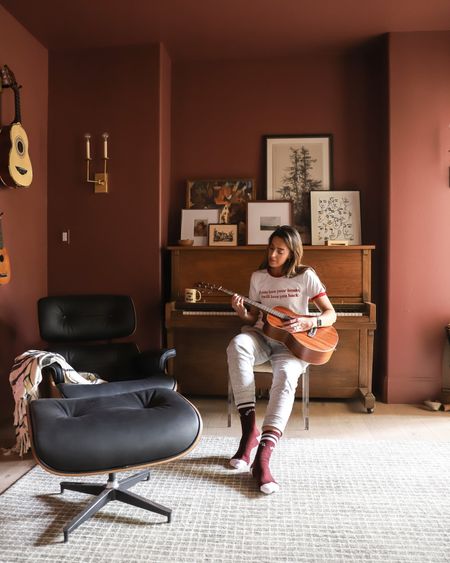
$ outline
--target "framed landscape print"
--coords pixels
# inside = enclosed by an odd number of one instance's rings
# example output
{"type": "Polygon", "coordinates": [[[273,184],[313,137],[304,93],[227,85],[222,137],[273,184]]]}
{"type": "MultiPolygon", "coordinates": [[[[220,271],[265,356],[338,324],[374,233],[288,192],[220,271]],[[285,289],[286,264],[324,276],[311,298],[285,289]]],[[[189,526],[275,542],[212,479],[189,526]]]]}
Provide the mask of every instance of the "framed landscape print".
{"type": "Polygon", "coordinates": [[[240,244],[245,244],[246,222],[246,205],[248,201],[253,201],[256,196],[255,179],[247,178],[222,178],[224,179],[187,180],[186,207],[190,209],[219,209],[219,223],[238,224],[238,239],[240,244]]]}
{"type": "Polygon", "coordinates": [[[268,135],[264,137],[266,152],[266,196],[268,200],[275,200],[284,199],[293,201],[293,225],[299,230],[304,244],[311,244],[310,201],[310,192],[314,190],[330,190],[332,182],[332,134],[304,135],[268,135]]]}
{"type": "Polygon", "coordinates": [[[194,246],[208,245],[208,223],[218,223],[219,209],[182,209],[181,226],[181,232],[180,239],[190,239],[194,240],[194,246]]]}
{"type": "Polygon", "coordinates": [[[330,241],[338,240],[347,241],[351,245],[361,245],[360,199],[360,191],[313,191],[310,194],[311,202],[312,245],[323,245],[330,241]]]}
{"type": "Polygon", "coordinates": [[[277,227],[284,225],[292,225],[292,201],[261,201],[249,202],[247,205],[247,244],[252,245],[262,244],[266,245],[271,234],[277,227]]]}

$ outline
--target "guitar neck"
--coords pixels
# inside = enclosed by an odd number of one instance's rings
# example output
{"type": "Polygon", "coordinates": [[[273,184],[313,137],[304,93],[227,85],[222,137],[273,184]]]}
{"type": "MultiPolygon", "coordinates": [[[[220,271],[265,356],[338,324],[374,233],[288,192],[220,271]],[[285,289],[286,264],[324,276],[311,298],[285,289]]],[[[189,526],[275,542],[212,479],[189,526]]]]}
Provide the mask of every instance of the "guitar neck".
{"type": "Polygon", "coordinates": [[[21,123],[21,117],[20,96],[19,89],[20,87],[16,84],[12,86],[14,92],[15,112],[14,123],[21,123]]]}
{"type": "MultiPolygon", "coordinates": [[[[276,317],[282,320],[287,320],[291,317],[277,310],[262,304],[247,297],[241,296],[245,304],[251,305],[264,312],[271,315],[276,317]]],[[[221,286],[216,288],[217,290],[229,295],[233,296],[236,292],[230,290],[221,286]]]]}

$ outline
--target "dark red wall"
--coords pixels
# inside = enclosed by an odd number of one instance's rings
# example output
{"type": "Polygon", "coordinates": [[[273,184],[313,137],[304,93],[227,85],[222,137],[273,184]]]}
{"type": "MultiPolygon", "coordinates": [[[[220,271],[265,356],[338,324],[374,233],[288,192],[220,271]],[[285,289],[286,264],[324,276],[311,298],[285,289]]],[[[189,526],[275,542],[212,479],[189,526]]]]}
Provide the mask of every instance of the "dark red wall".
{"type": "MultiPolygon", "coordinates": [[[[2,9],[2,62],[9,64],[23,85],[23,123],[29,133],[35,179],[30,190],[0,190],[0,211],[5,211],[4,236],[12,258],[13,281],[0,289],[0,415],[9,417],[12,401],[7,380],[13,357],[27,348],[40,346],[36,320],[36,300],[47,293],[123,292],[133,295],[139,315],[138,341],[141,347],[159,346],[164,332],[161,313],[167,269],[161,266],[165,245],[179,239],[180,213],[184,204],[187,177],[247,176],[256,178],[258,195],[264,198],[264,134],[333,133],[334,189],[358,188],[361,192],[364,243],[375,243],[373,297],[379,309],[376,348],[376,389],[384,382],[385,397],[392,402],[418,401],[432,396],[440,387],[443,328],[450,318],[448,259],[450,235],[448,174],[450,141],[449,33],[393,34],[389,44],[384,37],[349,51],[316,51],[292,59],[172,64],[163,45],[52,53],[47,67],[47,51],[2,9]],[[93,171],[100,171],[101,132],[110,133],[110,194],[94,195],[92,186],[85,183],[84,132],[93,134],[93,171]],[[61,243],[61,232],[70,228],[71,245],[61,243]],[[48,190],[47,185],[47,115],[48,119],[48,190]]],[[[2,93],[4,117],[13,110],[2,93]]]]}
{"type": "Polygon", "coordinates": [[[442,385],[442,359],[445,336],[444,328],[450,321],[450,189],[449,185],[450,147],[450,32],[432,33],[391,34],[389,47],[390,91],[390,200],[386,209],[389,214],[389,266],[387,278],[387,291],[389,307],[388,326],[388,356],[386,385],[387,399],[391,402],[414,402],[437,397],[442,385]]]}
{"type": "Polygon", "coordinates": [[[142,348],[159,346],[161,339],[160,179],[160,48],[152,46],[50,53],[49,105],[51,109],[49,123],[49,205],[48,210],[49,294],[103,292],[130,294],[134,299],[138,315],[137,341],[142,348]],[[92,184],[86,184],[84,134],[88,131],[92,136],[92,172],[102,172],[102,153],[101,134],[106,130],[109,134],[109,194],[94,194],[92,184]],[[70,245],[61,242],[61,232],[70,228],[70,245]]]}
{"type": "MultiPolygon", "coordinates": [[[[47,121],[48,65],[47,51],[15,20],[0,7],[1,32],[0,37],[1,66],[6,63],[12,70],[21,86],[22,123],[28,135],[34,176],[32,186],[26,189],[0,189],[0,212],[4,212],[3,226],[4,244],[10,255],[12,274],[10,284],[0,286],[0,420],[10,419],[13,403],[8,377],[15,356],[30,348],[40,348],[36,316],[36,300],[47,292],[47,121]]],[[[14,117],[13,92],[5,90],[0,94],[1,114],[1,124],[9,124],[14,117]]],[[[1,155],[2,160],[7,155],[1,155]]]]}
{"type": "MultiPolygon", "coordinates": [[[[174,201],[171,231],[171,240],[176,241],[179,236],[180,210],[185,201],[185,179],[195,177],[247,176],[256,177],[259,194],[264,195],[263,145],[261,136],[269,134],[333,133],[334,138],[334,185],[336,189],[354,188],[362,190],[363,202],[372,204],[380,198],[370,198],[371,188],[380,184],[379,164],[383,156],[380,151],[380,142],[386,136],[385,125],[379,118],[380,86],[373,87],[374,79],[368,67],[374,56],[373,45],[367,45],[354,52],[338,51],[312,54],[294,59],[278,61],[224,62],[174,64],[173,87],[173,140],[172,144],[174,201]]],[[[368,217],[363,226],[365,242],[373,242],[377,232],[376,221],[368,217]]],[[[378,49],[379,57],[383,57],[382,50],[378,49]]]]}

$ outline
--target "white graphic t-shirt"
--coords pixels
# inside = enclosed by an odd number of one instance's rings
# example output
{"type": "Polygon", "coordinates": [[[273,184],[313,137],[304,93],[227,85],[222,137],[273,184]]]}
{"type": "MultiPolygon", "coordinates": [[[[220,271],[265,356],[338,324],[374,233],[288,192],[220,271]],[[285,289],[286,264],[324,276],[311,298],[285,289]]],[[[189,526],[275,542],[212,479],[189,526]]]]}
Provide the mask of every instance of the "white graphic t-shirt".
{"type": "MultiPolygon", "coordinates": [[[[251,277],[250,283],[249,298],[254,301],[258,302],[270,307],[282,306],[298,314],[308,314],[308,303],[313,300],[321,296],[326,294],[326,289],[313,269],[307,269],[302,273],[292,278],[282,277],[274,277],[269,274],[267,270],[259,270],[254,272],[251,277]]],[[[254,327],[262,328],[263,324],[262,319],[261,313],[254,327]]]]}

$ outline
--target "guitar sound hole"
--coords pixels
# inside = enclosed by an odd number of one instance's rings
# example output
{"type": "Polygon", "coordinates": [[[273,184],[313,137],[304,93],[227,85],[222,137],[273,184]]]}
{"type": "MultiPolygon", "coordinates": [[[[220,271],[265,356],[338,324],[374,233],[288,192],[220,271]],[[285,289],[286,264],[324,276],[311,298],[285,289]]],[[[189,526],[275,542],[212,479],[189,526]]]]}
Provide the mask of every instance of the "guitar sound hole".
{"type": "Polygon", "coordinates": [[[17,151],[21,157],[22,156],[23,156],[25,152],[24,145],[22,140],[18,139],[16,145],[17,151]]]}
{"type": "Polygon", "coordinates": [[[0,254],[0,263],[4,261],[4,257],[3,254],[0,254]]]}

